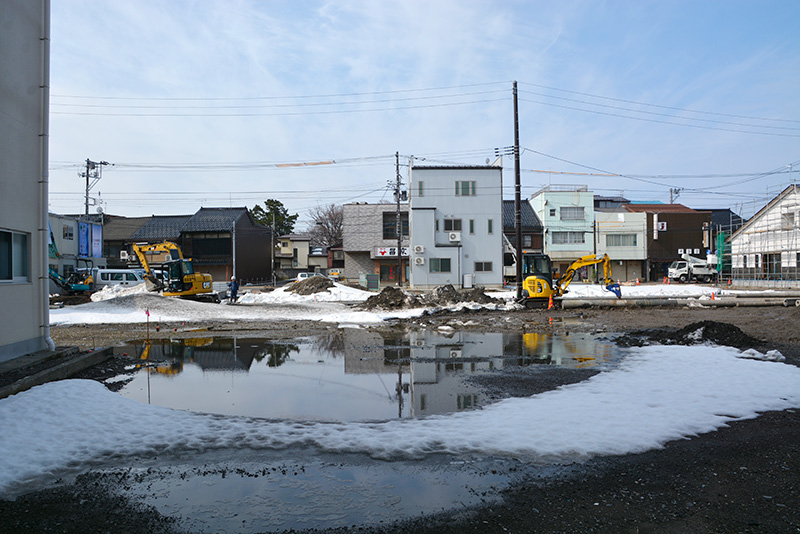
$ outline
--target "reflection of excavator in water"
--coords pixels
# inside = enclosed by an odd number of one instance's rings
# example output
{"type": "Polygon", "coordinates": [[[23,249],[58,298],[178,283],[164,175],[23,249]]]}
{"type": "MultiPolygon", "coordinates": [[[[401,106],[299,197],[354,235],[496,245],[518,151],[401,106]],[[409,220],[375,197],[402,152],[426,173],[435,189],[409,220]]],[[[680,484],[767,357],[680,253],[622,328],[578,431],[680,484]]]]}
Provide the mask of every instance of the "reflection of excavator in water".
{"type": "Polygon", "coordinates": [[[151,363],[151,358],[153,355],[153,341],[145,339],[140,359],[146,362],[144,365],[149,372],[169,376],[176,375],[182,372],[184,363],[194,361],[194,354],[195,348],[211,345],[215,338],[188,338],[190,339],[179,340],[165,344],[161,343],[161,350],[157,350],[159,360],[155,363],[151,363]]]}
{"type": "Polygon", "coordinates": [[[219,301],[218,296],[213,293],[211,275],[206,273],[195,273],[191,259],[184,258],[180,247],[174,243],[166,241],[161,243],[146,245],[133,244],[132,249],[145,271],[145,278],[147,289],[151,291],[161,291],[164,296],[174,296],[206,300],[219,301]],[[148,259],[148,255],[166,254],[168,259],[157,263],[148,259]],[[153,271],[154,267],[159,270],[158,275],[153,271]]]}
{"type": "Polygon", "coordinates": [[[567,292],[567,288],[575,275],[577,270],[585,266],[603,263],[605,289],[615,294],[617,298],[621,298],[621,290],[618,283],[614,283],[610,276],[611,272],[609,256],[605,253],[602,257],[588,256],[581,257],[570,265],[561,277],[553,282],[551,258],[544,254],[532,254],[523,256],[523,274],[527,275],[524,279],[522,287],[522,298],[520,302],[528,308],[545,307],[549,304],[550,299],[559,299],[567,292]]]}

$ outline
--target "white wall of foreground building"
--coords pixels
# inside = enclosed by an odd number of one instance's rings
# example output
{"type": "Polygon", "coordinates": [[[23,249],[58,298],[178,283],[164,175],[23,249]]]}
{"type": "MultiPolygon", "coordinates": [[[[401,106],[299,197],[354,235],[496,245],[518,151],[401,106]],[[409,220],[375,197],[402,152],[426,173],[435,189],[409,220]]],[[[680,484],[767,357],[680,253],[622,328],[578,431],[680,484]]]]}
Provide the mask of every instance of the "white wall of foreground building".
{"type": "Polygon", "coordinates": [[[452,167],[414,167],[410,170],[409,191],[410,200],[411,268],[411,287],[428,288],[449,284],[461,288],[466,280],[483,287],[501,287],[503,277],[502,166],[452,167]]]}
{"type": "Polygon", "coordinates": [[[0,362],[52,346],[49,331],[47,255],[48,217],[48,117],[49,95],[49,19],[50,5],[48,0],[3,0],[0,4],[0,132],[0,215],[0,341],[0,362]]]}

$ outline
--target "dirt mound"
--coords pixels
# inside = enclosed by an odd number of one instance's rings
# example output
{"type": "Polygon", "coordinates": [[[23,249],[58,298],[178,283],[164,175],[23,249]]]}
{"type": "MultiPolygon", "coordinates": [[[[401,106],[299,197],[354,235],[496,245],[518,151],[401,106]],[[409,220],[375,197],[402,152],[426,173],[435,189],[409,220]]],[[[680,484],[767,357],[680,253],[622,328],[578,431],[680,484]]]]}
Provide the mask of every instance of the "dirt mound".
{"type": "Polygon", "coordinates": [[[326,291],[334,286],[334,283],[326,277],[322,276],[313,276],[298,282],[294,282],[288,290],[301,295],[309,295],[326,291]]]}
{"type": "Polygon", "coordinates": [[[624,346],[640,346],[652,344],[677,345],[693,345],[707,343],[729,346],[743,350],[751,348],[757,348],[763,346],[763,342],[746,334],[736,326],[726,323],[707,320],[690,324],[676,331],[658,330],[652,330],[633,332],[619,339],[619,343],[624,346]]]}
{"type": "Polygon", "coordinates": [[[369,298],[357,307],[368,310],[377,309],[388,309],[386,310],[418,307],[422,306],[422,302],[420,298],[414,295],[407,293],[401,289],[391,286],[384,288],[381,292],[369,298]]]}
{"type": "Polygon", "coordinates": [[[453,304],[472,302],[484,304],[499,302],[499,300],[486,295],[483,288],[477,287],[465,290],[458,290],[453,286],[449,284],[444,286],[439,286],[423,297],[424,302],[429,305],[443,306],[453,304]]]}
{"type": "Polygon", "coordinates": [[[467,290],[459,290],[450,284],[437,287],[430,292],[420,297],[407,293],[401,289],[391,286],[384,288],[380,293],[369,298],[360,307],[364,309],[393,309],[410,308],[424,306],[446,306],[461,303],[475,303],[484,304],[495,303],[500,301],[485,294],[483,288],[478,287],[467,290]]]}

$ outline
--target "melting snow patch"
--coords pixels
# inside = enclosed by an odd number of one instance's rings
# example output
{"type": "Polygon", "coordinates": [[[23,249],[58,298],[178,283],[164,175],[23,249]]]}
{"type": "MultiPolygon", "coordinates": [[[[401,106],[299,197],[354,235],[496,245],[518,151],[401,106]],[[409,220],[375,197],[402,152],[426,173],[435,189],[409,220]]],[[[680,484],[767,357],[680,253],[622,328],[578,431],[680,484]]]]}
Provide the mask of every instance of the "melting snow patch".
{"type": "Polygon", "coordinates": [[[749,349],[742,352],[740,356],[742,358],[758,360],[780,362],[785,360],[785,356],[784,356],[777,350],[770,350],[765,354],[758,351],[754,349],[749,349]]]}
{"type": "Polygon", "coordinates": [[[506,399],[478,410],[411,420],[394,420],[382,423],[309,423],[212,416],[145,405],[110,392],[101,383],[85,380],[66,380],[42,385],[0,401],[0,494],[18,490],[26,483],[40,483],[113,457],[115,463],[141,455],[238,448],[290,450],[299,446],[312,446],[324,451],[363,453],[384,459],[411,458],[433,453],[472,454],[506,456],[537,461],[571,461],[596,455],[633,453],[661,447],[665,442],[715,430],[733,420],[756,417],[759,412],[800,407],[800,369],[786,364],[741,358],[742,353],[729,347],[699,346],[655,346],[632,349],[618,369],[601,373],[585,381],[527,398],[506,399]]]}

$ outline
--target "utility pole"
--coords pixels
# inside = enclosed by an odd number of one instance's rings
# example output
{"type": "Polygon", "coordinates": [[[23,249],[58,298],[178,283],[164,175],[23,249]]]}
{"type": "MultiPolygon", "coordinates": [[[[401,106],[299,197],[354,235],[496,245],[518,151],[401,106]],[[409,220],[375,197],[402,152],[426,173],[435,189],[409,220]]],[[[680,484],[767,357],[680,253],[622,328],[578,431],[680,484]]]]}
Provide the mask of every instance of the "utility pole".
{"type": "Polygon", "coordinates": [[[106,161],[94,162],[87,158],[85,162],[86,165],[84,173],[79,173],[79,176],[85,177],[86,181],[85,192],[85,214],[89,215],[89,190],[102,178],[102,167],[110,163],[106,161]]]}
{"type": "Polygon", "coordinates": [[[678,197],[683,188],[670,188],[670,204],[674,204],[674,202],[678,197]]]}
{"type": "Polygon", "coordinates": [[[521,299],[522,295],[522,264],[523,260],[522,247],[521,224],[521,189],[520,164],[519,128],[517,86],[517,82],[513,80],[513,99],[514,121],[514,149],[515,171],[515,226],[516,270],[517,300],[521,299]]]}
{"type": "Polygon", "coordinates": [[[398,287],[402,287],[402,256],[401,252],[402,246],[402,230],[400,204],[401,196],[400,185],[401,187],[401,179],[399,163],[399,152],[396,152],[396,181],[395,188],[396,210],[396,221],[397,243],[397,258],[398,262],[397,267],[397,283],[398,287]]]}

